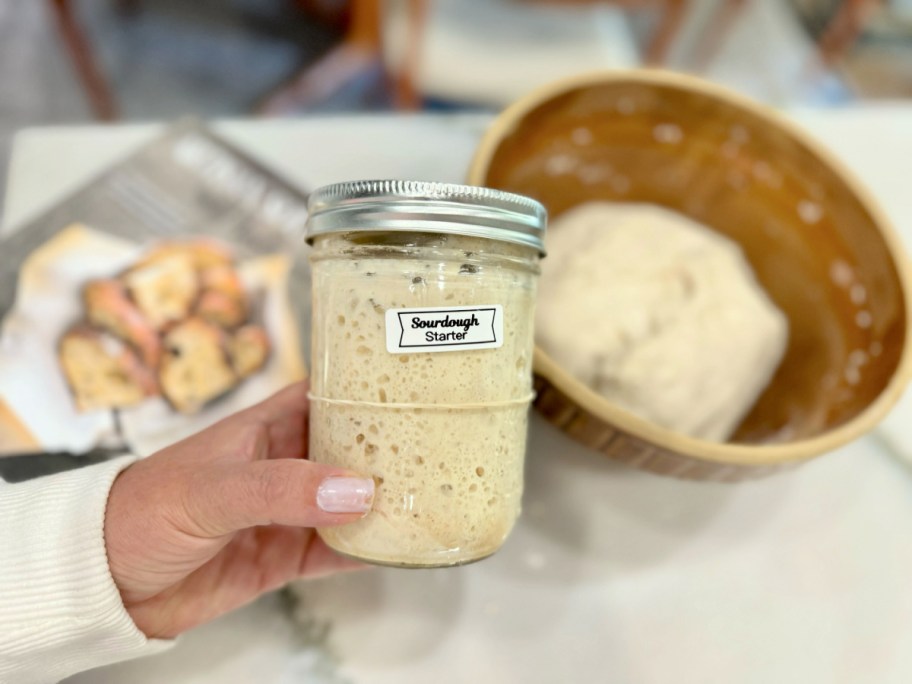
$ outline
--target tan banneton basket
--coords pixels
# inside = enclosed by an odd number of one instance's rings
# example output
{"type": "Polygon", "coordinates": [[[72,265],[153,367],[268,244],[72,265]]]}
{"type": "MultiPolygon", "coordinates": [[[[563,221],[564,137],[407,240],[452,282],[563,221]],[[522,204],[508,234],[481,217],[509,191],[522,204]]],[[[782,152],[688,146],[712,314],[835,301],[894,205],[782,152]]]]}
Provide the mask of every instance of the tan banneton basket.
{"type": "Polygon", "coordinates": [[[760,282],[790,321],[790,343],[781,367],[730,443],[713,443],[677,434],[623,411],[573,378],[538,347],[535,354],[536,409],[549,421],[580,442],[619,461],[660,474],[692,479],[730,481],[765,476],[839,447],[875,427],[899,397],[912,372],[912,302],[909,269],[896,234],[867,192],[831,154],[778,114],[700,79],[656,71],[593,73],[546,86],[508,108],[486,132],[470,168],[468,182],[524,193],[545,203],[552,217],[582,202],[595,199],[650,202],[670,207],[725,234],[740,243],[760,282]],[[861,351],[865,361],[852,374],[846,370],[861,351]]]}

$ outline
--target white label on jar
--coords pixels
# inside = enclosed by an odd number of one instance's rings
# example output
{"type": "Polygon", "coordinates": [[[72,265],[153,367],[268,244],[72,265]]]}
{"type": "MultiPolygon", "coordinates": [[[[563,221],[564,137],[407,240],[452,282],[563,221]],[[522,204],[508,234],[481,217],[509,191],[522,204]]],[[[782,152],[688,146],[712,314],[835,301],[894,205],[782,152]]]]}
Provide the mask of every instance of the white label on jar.
{"type": "Polygon", "coordinates": [[[498,348],[503,345],[503,310],[501,305],[482,305],[484,306],[434,307],[418,309],[390,309],[386,311],[386,332],[387,350],[391,353],[423,353],[498,348]]]}

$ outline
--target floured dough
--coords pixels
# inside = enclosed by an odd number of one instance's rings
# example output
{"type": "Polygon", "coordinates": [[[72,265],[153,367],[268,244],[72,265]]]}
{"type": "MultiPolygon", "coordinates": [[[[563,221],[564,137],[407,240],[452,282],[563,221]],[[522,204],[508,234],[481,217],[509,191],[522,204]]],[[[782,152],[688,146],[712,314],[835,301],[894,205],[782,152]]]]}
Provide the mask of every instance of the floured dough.
{"type": "Polygon", "coordinates": [[[552,223],[547,236],[548,258],[543,261],[536,322],[537,341],[549,355],[573,375],[621,407],[669,429],[708,440],[723,441],[729,438],[767,385],[783,357],[788,337],[788,322],[760,286],[737,244],[678,213],[653,205],[591,202],[566,212],[552,223]]]}

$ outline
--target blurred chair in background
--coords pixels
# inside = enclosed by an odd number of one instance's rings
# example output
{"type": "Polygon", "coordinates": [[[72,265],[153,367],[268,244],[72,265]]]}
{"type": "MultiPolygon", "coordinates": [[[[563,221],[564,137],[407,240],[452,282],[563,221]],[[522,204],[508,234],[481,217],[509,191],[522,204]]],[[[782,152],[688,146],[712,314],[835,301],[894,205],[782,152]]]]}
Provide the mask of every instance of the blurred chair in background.
{"type": "MultiPolygon", "coordinates": [[[[319,107],[343,89],[384,90],[386,103],[398,109],[418,109],[429,101],[447,106],[477,106],[500,107],[542,83],[582,71],[664,64],[690,7],[690,0],[297,0],[293,1],[298,10],[331,25],[346,24],[344,40],[315,63],[307,66],[287,82],[266,96],[254,110],[264,116],[288,115],[319,107]],[[633,11],[652,16],[652,27],[639,42],[627,13],[633,11]]],[[[49,0],[63,45],[96,119],[113,121],[119,114],[113,91],[93,57],[92,42],[75,15],[72,0],[49,0]]],[[[716,0],[715,10],[698,48],[700,66],[707,64],[746,0],[716,0]]],[[[114,0],[123,13],[138,13],[140,0],[114,0]]]]}
{"type": "MultiPolygon", "coordinates": [[[[450,0],[352,0],[349,29],[342,44],[318,64],[304,70],[285,87],[267,99],[259,111],[266,115],[282,115],[310,109],[337,87],[380,69],[390,86],[394,107],[415,110],[428,101],[460,105],[501,107],[538,85],[570,74],[602,68],[627,68],[643,65],[664,65],[691,4],[691,0],[450,0]],[[653,15],[653,25],[640,48],[626,13],[633,10],[653,15]]],[[[700,42],[698,63],[708,63],[747,0],[717,0],[706,32],[700,42]]]]}
{"type": "Polygon", "coordinates": [[[131,110],[147,117],[150,104],[157,113],[157,102],[178,104],[178,111],[165,116],[179,115],[180,102],[189,104],[183,110],[242,114],[280,83],[302,63],[311,63],[339,39],[340,29],[349,13],[349,0],[197,0],[191,3],[180,0],[152,2],[137,0],[48,0],[41,6],[53,23],[57,38],[51,48],[60,47],[95,118],[110,121],[131,110]],[[152,84],[151,95],[137,97],[137,80],[152,84]]]}

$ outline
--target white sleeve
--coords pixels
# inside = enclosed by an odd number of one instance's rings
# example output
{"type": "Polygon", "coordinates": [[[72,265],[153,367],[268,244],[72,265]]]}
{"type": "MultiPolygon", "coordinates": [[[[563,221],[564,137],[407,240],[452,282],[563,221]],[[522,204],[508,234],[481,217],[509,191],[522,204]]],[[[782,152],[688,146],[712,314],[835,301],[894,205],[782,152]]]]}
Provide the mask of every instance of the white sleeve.
{"type": "Polygon", "coordinates": [[[109,569],[104,540],[104,515],[109,491],[118,473],[134,461],[127,457],[17,484],[0,481],[0,682],[23,684],[55,682],[77,672],[167,649],[172,641],[149,639],[137,628],[126,611],[109,569]]]}

